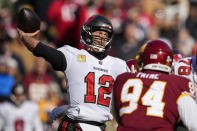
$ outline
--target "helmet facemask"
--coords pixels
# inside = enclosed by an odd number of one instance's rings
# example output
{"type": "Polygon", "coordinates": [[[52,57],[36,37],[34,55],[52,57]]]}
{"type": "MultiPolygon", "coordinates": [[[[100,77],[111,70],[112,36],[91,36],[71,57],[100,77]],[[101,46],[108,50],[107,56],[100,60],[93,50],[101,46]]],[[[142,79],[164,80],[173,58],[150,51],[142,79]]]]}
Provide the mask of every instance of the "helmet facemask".
{"type": "Polygon", "coordinates": [[[92,37],[93,43],[91,47],[98,51],[99,52],[103,52],[104,51],[106,46],[108,45],[110,40],[109,41],[108,34],[108,33],[104,31],[96,31],[92,33],[92,37]]]}
{"type": "Polygon", "coordinates": [[[82,35],[85,36],[86,39],[85,40],[82,36],[81,38],[81,42],[87,46],[91,47],[94,51],[98,52],[102,52],[110,48],[111,46],[112,36],[109,36],[109,33],[107,31],[95,28],[96,29],[92,29],[92,32],[90,32],[88,27],[82,27],[83,31],[84,34],[82,35]],[[105,32],[106,35],[101,35],[104,33],[100,34],[99,32],[102,32],[100,31],[105,32]]]}
{"type": "Polygon", "coordinates": [[[137,71],[141,71],[143,66],[142,57],[143,54],[146,47],[148,43],[144,43],[146,44],[142,45],[138,52],[138,55],[136,57],[137,67],[137,71]]]}
{"type": "Polygon", "coordinates": [[[87,47],[91,47],[87,49],[89,49],[95,52],[102,52],[110,48],[111,46],[112,37],[113,33],[113,28],[111,23],[106,17],[99,15],[95,15],[86,20],[86,21],[82,27],[81,30],[81,42],[87,47]],[[103,35],[103,33],[94,33],[96,32],[103,32],[107,35],[103,35]]]}

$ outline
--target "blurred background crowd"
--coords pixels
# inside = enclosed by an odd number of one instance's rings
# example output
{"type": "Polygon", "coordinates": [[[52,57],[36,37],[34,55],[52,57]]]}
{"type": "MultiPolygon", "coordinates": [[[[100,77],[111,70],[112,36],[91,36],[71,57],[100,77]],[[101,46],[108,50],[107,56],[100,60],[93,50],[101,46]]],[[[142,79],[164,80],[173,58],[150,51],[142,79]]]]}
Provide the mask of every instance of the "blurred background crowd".
{"type": "Polygon", "coordinates": [[[196,54],[197,44],[197,0],[0,0],[0,102],[8,100],[12,86],[16,82],[22,82],[27,92],[27,99],[37,102],[39,106],[39,114],[45,130],[49,131],[50,126],[48,120],[49,112],[55,107],[67,103],[66,91],[66,80],[61,72],[55,72],[51,67],[44,59],[34,57],[24,46],[19,40],[16,28],[16,14],[21,8],[26,7],[35,11],[39,16],[41,20],[41,34],[38,39],[55,48],[57,48],[67,44],[80,49],[84,47],[80,42],[80,27],[86,18],[94,14],[101,14],[107,16],[112,22],[114,29],[114,38],[111,50],[107,53],[125,60],[134,59],[140,47],[148,40],[161,39],[167,41],[172,48],[180,51],[186,56],[191,56],[196,54]]]}

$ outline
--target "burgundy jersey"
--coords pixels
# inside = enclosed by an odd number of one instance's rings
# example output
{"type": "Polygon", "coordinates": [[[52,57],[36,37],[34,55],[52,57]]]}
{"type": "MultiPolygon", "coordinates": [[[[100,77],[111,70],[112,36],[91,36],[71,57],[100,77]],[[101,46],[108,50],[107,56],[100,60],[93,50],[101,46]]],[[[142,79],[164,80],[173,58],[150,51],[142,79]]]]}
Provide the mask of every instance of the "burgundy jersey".
{"type": "Polygon", "coordinates": [[[136,73],[137,71],[137,63],[136,59],[130,59],[132,60],[128,60],[126,63],[128,67],[132,73],[136,73]]]}
{"type": "Polygon", "coordinates": [[[177,102],[180,97],[186,95],[192,95],[194,87],[192,83],[187,79],[179,76],[171,75],[159,72],[153,71],[144,71],[135,74],[133,73],[125,73],[118,76],[115,82],[114,89],[114,98],[115,108],[119,118],[118,123],[119,121],[118,131],[173,131],[176,121],[179,117],[177,105],[177,102]]]}

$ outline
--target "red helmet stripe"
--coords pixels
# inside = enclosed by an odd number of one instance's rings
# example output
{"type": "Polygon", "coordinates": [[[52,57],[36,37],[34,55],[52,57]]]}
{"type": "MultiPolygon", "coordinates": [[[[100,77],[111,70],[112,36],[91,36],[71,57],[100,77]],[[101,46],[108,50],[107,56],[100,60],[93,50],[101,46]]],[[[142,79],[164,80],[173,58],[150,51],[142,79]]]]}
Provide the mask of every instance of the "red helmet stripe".
{"type": "Polygon", "coordinates": [[[86,19],[88,20],[84,23],[87,24],[93,19],[97,16],[95,15],[93,16],[88,19],[86,19]]]}

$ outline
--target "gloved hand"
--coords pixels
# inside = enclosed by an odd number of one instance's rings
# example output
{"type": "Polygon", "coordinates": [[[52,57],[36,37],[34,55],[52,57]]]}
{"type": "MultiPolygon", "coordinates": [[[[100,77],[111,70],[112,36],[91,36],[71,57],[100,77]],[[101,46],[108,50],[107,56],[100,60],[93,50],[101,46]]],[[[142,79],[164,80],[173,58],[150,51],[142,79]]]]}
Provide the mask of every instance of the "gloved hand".
{"type": "Polygon", "coordinates": [[[59,106],[61,107],[54,108],[51,112],[49,118],[49,122],[51,122],[51,123],[58,118],[62,116],[66,113],[67,107],[68,106],[59,106]]]}

